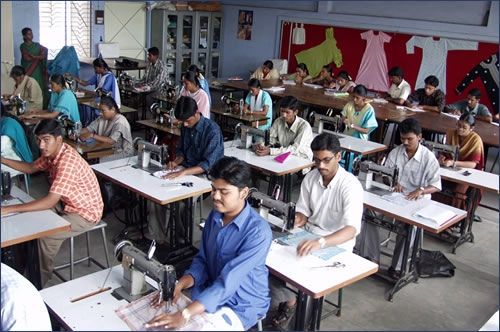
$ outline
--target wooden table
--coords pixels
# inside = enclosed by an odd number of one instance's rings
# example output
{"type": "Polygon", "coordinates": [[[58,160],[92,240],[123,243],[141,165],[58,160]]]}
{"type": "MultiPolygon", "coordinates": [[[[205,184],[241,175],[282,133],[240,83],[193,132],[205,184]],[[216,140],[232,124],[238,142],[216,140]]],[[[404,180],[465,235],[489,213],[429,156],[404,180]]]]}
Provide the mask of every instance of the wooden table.
{"type": "MultiPolygon", "coordinates": [[[[124,115],[126,117],[131,115],[132,117],[131,121],[133,125],[137,121],[138,115],[138,110],[121,104],[120,109],[120,113],[124,115]]],[[[94,98],[90,99],[84,99],[82,100],[78,99],[78,103],[92,108],[95,109],[99,109],[99,103],[96,102],[94,98]]]]}
{"type": "MultiPolygon", "coordinates": [[[[29,252],[27,268],[28,279],[39,289],[42,287],[41,282],[39,259],[38,244],[37,240],[42,237],[70,231],[70,223],[55,213],[51,210],[44,210],[40,211],[26,212],[8,216],[2,216],[1,225],[1,248],[4,249],[13,245],[27,242],[29,252]]],[[[19,199],[23,202],[30,202],[34,199],[17,187],[13,186],[11,192],[11,196],[19,199]]]]}
{"type": "Polygon", "coordinates": [[[248,114],[235,114],[226,110],[225,108],[212,108],[211,111],[212,119],[220,125],[222,131],[234,135],[235,131],[235,124],[242,123],[248,126],[257,128],[263,121],[267,121],[268,117],[266,115],[248,114]]]}
{"type": "Polygon", "coordinates": [[[88,144],[77,142],[68,138],[64,138],[64,142],[71,146],[73,148],[87,161],[113,155],[114,149],[112,144],[94,141],[93,143],[88,144]]]}
{"type": "Polygon", "coordinates": [[[152,119],[147,119],[149,120],[141,120],[137,121],[137,124],[143,125],[147,128],[149,128],[177,136],[181,137],[181,132],[180,128],[176,127],[172,127],[166,123],[162,124],[156,123],[156,121],[152,119]]]}

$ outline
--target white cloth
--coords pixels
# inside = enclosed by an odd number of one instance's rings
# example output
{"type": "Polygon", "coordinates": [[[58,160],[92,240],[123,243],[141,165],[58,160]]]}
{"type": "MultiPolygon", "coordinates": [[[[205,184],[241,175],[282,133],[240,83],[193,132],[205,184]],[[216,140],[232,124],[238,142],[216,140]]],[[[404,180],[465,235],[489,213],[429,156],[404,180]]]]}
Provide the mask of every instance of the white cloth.
{"type": "MultiPolygon", "coordinates": [[[[296,207],[296,211],[305,215],[308,219],[305,229],[321,236],[325,236],[334,233],[347,226],[353,226],[356,230],[356,235],[360,233],[363,208],[363,189],[358,179],[352,174],[339,167],[336,174],[327,187],[324,187],[322,177],[317,168],[306,175],[301,185],[301,189],[298,201],[296,207]]],[[[351,252],[355,244],[355,238],[338,246],[351,252]]]]}
{"type": "Polygon", "coordinates": [[[411,87],[409,83],[405,80],[403,79],[401,83],[398,85],[392,84],[388,92],[392,99],[393,98],[399,98],[405,100],[407,99],[411,92],[411,87]]]}
{"type": "MultiPolygon", "coordinates": [[[[14,145],[12,140],[9,136],[3,135],[2,134],[0,143],[1,145],[1,156],[5,158],[14,160],[18,161],[22,161],[21,157],[16,153],[13,147],[14,145]]],[[[10,173],[12,178],[13,177],[24,173],[22,173],[6,165],[2,164],[1,166],[1,170],[5,172],[9,172],[10,173]]]]}
{"type": "Polygon", "coordinates": [[[245,330],[241,321],[234,311],[228,307],[224,306],[213,313],[206,313],[208,320],[212,324],[201,327],[201,331],[243,331],[245,330]]]}
{"type": "Polygon", "coordinates": [[[386,56],[384,48],[384,43],[389,43],[391,39],[389,35],[383,32],[379,31],[377,35],[375,35],[373,30],[369,30],[361,33],[361,38],[367,41],[365,50],[356,79],[356,83],[365,85],[369,89],[380,91],[387,91],[388,86],[387,71],[388,73],[386,56]]]}
{"type": "Polygon", "coordinates": [[[438,40],[434,40],[433,37],[428,37],[414,36],[406,42],[407,54],[414,54],[414,47],[421,47],[423,52],[422,61],[415,86],[415,90],[419,88],[424,88],[424,81],[427,76],[434,75],[439,79],[441,90],[446,91],[446,71],[447,55],[448,51],[457,50],[478,50],[478,42],[470,41],[456,40],[441,38],[438,40]]]}
{"type": "Polygon", "coordinates": [[[27,279],[7,265],[1,263],[1,331],[52,331],[51,322],[44,302],[40,294],[32,284],[27,279]]]}
{"type": "Polygon", "coordinates": [[[297,45],[304,45],[306,41],[305,38],[305,32],[304,25],[302,22],[300,28],[298,23],[296,23],[296,25],[292,32],[292,44],[297,45]]]}
{"type": "MultiPolygon", "coordinates": [[[[434,154],[424,146],[420,144],[414,156],[409,161],[404,144],[402,144],[395,148],[390,152],[386,161],[385,165],[390,167],[397,166],[399,170],[399,183],[404,189],[403,193],[407,194],[421,187],[425,187],[432,185],[441,191],[441,179],[439,173],[440,166],[434,154]]],[[[430,199],[430,193],[424,196],[430,199]]]]}
{"type": "Polygon", "coordinates": [[[257,96],[252,95],[251,98],[250,107],[250,111],[254,112],[255,111],[262,111],[263,105],[262,107],[263,90],[259,90],[259,92],[257,96]]]}

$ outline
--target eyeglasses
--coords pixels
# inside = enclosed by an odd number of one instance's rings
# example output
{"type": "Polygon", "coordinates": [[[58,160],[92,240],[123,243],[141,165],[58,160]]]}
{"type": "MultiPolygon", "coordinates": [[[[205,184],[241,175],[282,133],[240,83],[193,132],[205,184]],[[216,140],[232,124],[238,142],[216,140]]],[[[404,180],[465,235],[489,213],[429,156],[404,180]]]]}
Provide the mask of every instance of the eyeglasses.
{"type": "Polygon", "coordinates": [[[330,157],[321,159],[313,158],[313,161],[315,165],[320,165],[321,163],[328,164],[336,157],[334,156],[330,157]]]}

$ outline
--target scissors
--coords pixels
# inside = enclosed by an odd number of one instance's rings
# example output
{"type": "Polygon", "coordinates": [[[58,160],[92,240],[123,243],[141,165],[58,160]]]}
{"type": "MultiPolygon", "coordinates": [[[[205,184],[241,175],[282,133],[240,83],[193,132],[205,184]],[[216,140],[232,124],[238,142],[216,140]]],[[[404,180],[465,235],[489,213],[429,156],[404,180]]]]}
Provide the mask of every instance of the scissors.
{"type": "Polygon", "coordinates": [[[161,185],[162,187],[177,186],[193,187],[193,182],[183,182],[181,183],[165,183],[161,185]]]}
{"type": "Polygon", "coordinates": [[[342,263],[337,261],[327,265],[321,266],[311,267],[314,268],[321,268],[330,267],[337,268],[341,268],[345,267],[345,264],[342,263]]]}

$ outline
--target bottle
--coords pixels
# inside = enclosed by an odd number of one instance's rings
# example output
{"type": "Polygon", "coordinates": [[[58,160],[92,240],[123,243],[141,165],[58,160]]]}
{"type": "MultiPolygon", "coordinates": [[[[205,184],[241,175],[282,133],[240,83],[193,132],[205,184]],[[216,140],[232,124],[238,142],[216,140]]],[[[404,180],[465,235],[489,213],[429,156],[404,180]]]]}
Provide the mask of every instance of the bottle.
{"type": "Polygon", "coordinates": [[[241,99],[240,98],[239,105],[240,116],[243,116],[243,113],[244,101],[245,100],[241,99]]]}

